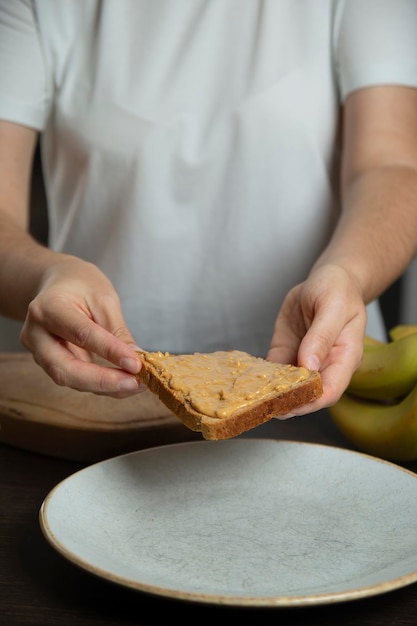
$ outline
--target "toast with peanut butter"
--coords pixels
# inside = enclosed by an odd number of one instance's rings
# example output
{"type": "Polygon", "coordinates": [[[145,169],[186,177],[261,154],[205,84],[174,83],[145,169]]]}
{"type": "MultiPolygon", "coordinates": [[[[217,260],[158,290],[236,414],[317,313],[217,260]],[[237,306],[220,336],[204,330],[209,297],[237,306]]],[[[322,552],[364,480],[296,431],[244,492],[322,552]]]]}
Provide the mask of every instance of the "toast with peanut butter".
{"type": "Polygon", "coordinates": [[[216,440],[232,438],[278,416],[284,415],[322,395],[322,384],[319,372],[287,364],[277,364],[241,351],[232,350],[178,355],[159,352],[139,352],[143,366],[137,376],[138,380],[143,383],[191,430],[200,432],[206,440],[216,440]]]}

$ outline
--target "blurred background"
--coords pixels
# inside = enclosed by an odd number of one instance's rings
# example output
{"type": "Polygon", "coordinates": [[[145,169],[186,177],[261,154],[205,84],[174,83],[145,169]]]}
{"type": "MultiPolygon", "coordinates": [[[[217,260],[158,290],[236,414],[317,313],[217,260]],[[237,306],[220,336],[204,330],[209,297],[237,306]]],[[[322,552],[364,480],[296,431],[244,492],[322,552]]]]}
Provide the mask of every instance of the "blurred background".
{"type": "MultiPolygon", "coordinates": [[[[417,324],[417,257],[410,265],[404,275],[385,292],[380,300],[385,323],[387,330],[399,323],[417,324]]],[[[32,234],[43,243],[47,243],[48,231],[48,226],[46,214],[46,200],[39,151],[36,152],[32,184],[32,209],[30,227],[32,234]]],[[[19,342],[20,322],[9,320],[0,316],[0,351],[19,351],[24,350],[19,342]]]]}

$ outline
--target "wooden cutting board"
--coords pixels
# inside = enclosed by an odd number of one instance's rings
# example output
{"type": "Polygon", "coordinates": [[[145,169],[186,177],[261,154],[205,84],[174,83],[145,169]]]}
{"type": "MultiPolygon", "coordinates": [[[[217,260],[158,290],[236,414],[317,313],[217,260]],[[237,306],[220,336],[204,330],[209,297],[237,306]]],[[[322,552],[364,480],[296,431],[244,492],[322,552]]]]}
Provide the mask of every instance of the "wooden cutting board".
{"type": "Polygon", "coordinates": [[[24,352],[2,352],[0,356],[0,442],[32,451],[66,459],[85,462],[94,462],[116,455],[152,446],[201,439],[201,435],[188,429],[163,405],[155,395],[148,391],[133,397],[120,400],[74,390],[56,385],[34,361],[31,354],[24,352]]]}

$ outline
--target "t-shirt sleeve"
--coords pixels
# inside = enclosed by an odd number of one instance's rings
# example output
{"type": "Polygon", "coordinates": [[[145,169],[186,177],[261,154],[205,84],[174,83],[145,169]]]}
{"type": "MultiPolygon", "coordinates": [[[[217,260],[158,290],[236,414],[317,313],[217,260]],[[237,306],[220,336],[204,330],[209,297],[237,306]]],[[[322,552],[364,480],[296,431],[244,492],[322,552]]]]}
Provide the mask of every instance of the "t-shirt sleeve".
{"type": "Polygon", "coordinates": [[[335,21],[335,50],[336,72],[342,101],[353,91],[367,86],[389,84],[417,87],[417,0],[345,0],[339,3],[335,21]]]}
{"type": "Polygon", "coordinates": [[[45,126],[48,114],[50,97],[41,44],[38,32],[35,10],[30,0],[0,0],[0,119],[11,121],[42,130],[45,126]]]}

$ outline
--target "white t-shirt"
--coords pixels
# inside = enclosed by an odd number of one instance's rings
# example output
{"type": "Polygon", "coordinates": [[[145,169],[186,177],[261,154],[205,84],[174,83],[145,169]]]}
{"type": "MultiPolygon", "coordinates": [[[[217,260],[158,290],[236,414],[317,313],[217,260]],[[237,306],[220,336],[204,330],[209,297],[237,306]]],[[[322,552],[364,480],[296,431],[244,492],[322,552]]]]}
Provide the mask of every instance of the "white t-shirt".
{"type": "Polygon", "coordinates": [[[327,242],[339,212],[337,176],[341,103],[351,91],[368,85],[394,83],[417,87],[417,0],[12,0],[0,0],[0,117],[33,127],[42,132],[42,147],[50,220],[50,246],[94,262],[110,277],[120,296],[125,318],[139,346],[176,352],[233,348],[265,355],[281,303],[289,288],[306,277],[310,267],[327,242]]]}

